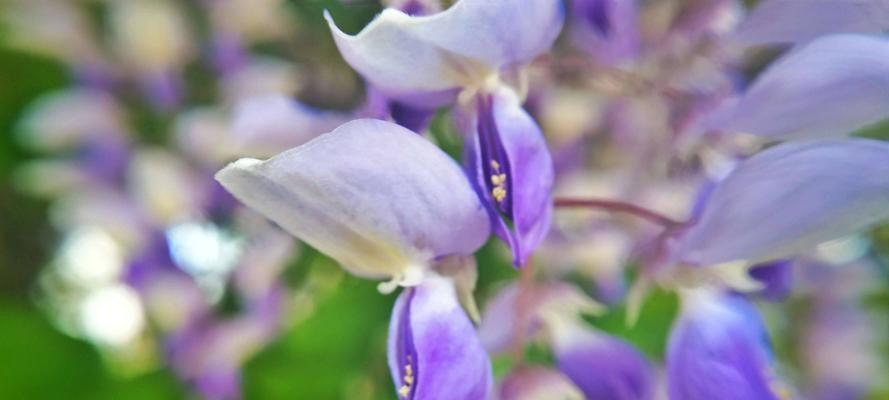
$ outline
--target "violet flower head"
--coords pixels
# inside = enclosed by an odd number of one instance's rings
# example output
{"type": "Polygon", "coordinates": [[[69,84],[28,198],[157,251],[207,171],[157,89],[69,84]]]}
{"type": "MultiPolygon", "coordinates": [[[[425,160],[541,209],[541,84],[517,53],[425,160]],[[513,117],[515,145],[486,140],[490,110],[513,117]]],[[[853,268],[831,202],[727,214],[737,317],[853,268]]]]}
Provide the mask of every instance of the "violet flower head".
{"type": "Polygon", "coordinates": [[[527,113],[523,111],[513,91],[504,89],[490,95],[477,98],[477,112],[470,131],[474,131],[465,148],[466,171],[491,214],[495,233],[510,245],[516,266],[523,264],[548,232],[552,216],[552,209],[550,195],[554,179],[553,163],[540,129],[527,113]]]}
{"type": "Polygon", "coordinates": [[[407,287],[396,304],[390,326],[389,347],[390,366],[399,396],[406,399],[426,400],[443,399],[483,399],[491,386],[490,363],[469,319],[461,307],[465,290],[474,287],[474,262],[449,262],[456,256],[470,255],[484,243],[490,232],[487,215],[460,168],[440,150],[423,138],[400,126],[382,121],[355,120],[300,146],[265,161],[243,159],[228,166],[217,174],[217,179],[239,199],[281,225],[286,230],[336,260],[348,271],[361,277],[391,279],[380,286],[381,291],[392,291],[399,285],[407,287]]]}
{"type": "Polygon", "coordinates": [[[780,388],[772,375],[772,365],[771,352],[763,323],[753,307],[743,297],[721,293],[709,287],[683,292],[681,313],[671,332],[666,363],[669,398],[673,400],[703,400],[707,399],[754,400],[780,399],[778,392],[780,388]]]}
{"type": "Polygon", "coordinates": [[[520,69],[551,46],[562,26],[564,11],[560,1],[552,0],[533,1],[519,8],[511,1],[461,0],[446,10],[429,16],[413,17],[395,9],[388,9],[355,36],[346,35],[336,27],[330,15],[326,15],[341,54],[370,84],[388,98],[415,109],[429,109],[457,102],[468,144],[466,165],[475,186],[489,211],[498,235],[510,244],[516,265],[523,265],[549,229],[551,208],[550,194],[553,177],[553,166],[539,127],[521,107],[520,96],[505,83],[514,77],[520,93],[524,85],[520,69]]]}

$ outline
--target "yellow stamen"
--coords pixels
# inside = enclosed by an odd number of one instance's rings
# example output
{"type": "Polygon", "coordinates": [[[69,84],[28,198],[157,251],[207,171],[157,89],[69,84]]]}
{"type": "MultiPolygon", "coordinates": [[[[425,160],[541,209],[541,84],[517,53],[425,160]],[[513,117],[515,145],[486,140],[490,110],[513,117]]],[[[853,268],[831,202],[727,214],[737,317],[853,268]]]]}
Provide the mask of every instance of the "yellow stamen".
{"type": "Polygon", "coordinates": [[[404,367],[404,375],[403,379],[404,383],[398,390],[401,397],[407,398],[410,393],[412,385],[414,381],[413,369],[411,364],[412,360],[411,356],[407,354],[406,359],[406,363],[404,367]]]}
{"type": "Polygon", "coordinates": [[[503,187],[499,186],[492,189],[492,195],[497,202],[502,202],[505,198],[507,194],[505,189],[503,187]]]}

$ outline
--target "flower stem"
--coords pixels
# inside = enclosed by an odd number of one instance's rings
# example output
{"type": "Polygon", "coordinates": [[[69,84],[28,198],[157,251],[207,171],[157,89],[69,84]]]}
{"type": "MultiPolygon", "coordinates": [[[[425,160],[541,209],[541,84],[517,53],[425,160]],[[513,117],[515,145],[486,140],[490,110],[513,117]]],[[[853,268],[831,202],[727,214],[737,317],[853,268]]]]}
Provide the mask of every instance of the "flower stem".
{"type": "Polygon", "coordinates": [[[555,198],[555,207],[568,208],[588,208],[599,209],[611,212],[629,214],[659,225],[670,228],[682,225],[682,223],[655,211],[636,205],[619,201],[594,198],[555,198]]]}

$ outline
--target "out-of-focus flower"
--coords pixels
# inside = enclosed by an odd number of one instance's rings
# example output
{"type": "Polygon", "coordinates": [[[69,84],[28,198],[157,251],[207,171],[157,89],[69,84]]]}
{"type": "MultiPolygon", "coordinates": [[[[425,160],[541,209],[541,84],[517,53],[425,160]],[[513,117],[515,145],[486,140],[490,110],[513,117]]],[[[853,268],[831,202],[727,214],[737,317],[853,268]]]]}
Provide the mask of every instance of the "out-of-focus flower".
{"type": "Polygon", "coordinates": [[[500,289],[495,297],[490,300],[482,316],[479,333],[487,350],[492,353],[504,352],[521,340],[540,338],[546,334],[546,324],[551,320],[573,319],[583,314],[595,314],[602,311],[602,306],[595,302],[574,286],[559,282],[549,282],[521,289],[517,284],[508,285],[500,289]]]}
{"type": "Polygon", "coordinates": [[[114,36],[114,47],[117,55],[128,68],[134,72],[135,78],[154,105],[159,108],[166,110],[177,106],[181,100],[180,70],[191,57],[193,52],[192,35],[179,7],[173,2],[166,0],[154,0],[150,1],[115,1],[110,4],[110,21],[114,36]]]}
{"type": "Polygon", "coordinates": [[[330,131],[350,120],[349,114],[313,109],[285,96],[265,96],[247,99],[236,104],[231,121],[232,139],[232,155],[244,157],[268,157],[305,143],[323,133],[330,131]]]}
{"type": "Polygon", "coordinates": [[[69,65],[80,82],[91,87],[106,87],[116,72],[100,47],[97,39],[93,36],[87,15],[73,3],[48,0],[17,0],[7,3],[10,7],[4,9],[3,21],[7,28],[4,37],[6,43],[16,47],[52,56],[64,61],[69,65]]]}
{"type": "Polygon", "coordinates": [[[754,307],[741,297],[719,293],[718,289],[700,288],[682,292],[682,307],[680,315],[671,332],[667,360],[668,391],[671,400],[700,400],[718,398],[744,400],[779,399],[783,389],[773,376],[772,355],[764,326],[754,307]]]}
{"type": "Polygon", "coordinates": [[[400,10],[406,14],[411,15],[427,15],[436,13],[441,11],[442,5],[440,0],[383,0],[383,4],[387,7],[400,10]]]}
{"type": "Polygon", "coordinates": [[[558,368],[579,387],[587,399],[628,400],[643,400],[652,399],[654,395],[654,377],[651,367],[643,355],[630,345],[619,339],[583,326],[580,321],[552,319],[547,322],[558,368]]]}
{"type": "Polygon", "coordinates": [[[514,369],[500,382],[497,400],[544,400],[549,399],[572,400],[580,400],[585,399],[584,394],[564,375],[556,370],[540,366],[522,366],[514,369]]]}
{"type": "Polygon", "coordinates": [[[639,17],[637,4],[637,0],[573,0],[572,5],[572,39],[575,46],[587,52],[598,62],[604,64],[618,64],[636,57],[640,49],[639,17]]]}

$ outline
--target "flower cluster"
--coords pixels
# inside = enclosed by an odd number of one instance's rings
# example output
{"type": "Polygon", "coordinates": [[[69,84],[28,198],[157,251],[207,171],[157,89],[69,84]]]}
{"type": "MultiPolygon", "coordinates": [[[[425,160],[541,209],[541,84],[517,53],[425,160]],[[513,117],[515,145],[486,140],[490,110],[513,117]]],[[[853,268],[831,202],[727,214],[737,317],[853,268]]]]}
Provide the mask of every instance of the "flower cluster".
{"type": "MultiPolygon", "coordinates": [[[[295,245],[280,229],[337,262],[349,274],[379,282],[380,293],[400,291],[391,314],[387,345],[394,397],[416,400],[557,399],[671,400],[829,398],[856,398],[871,389],[868,377],[885,367],[878,360],[849,366],[860,373],[837,373],[829,354],[875,358],[853,342],[881,333],[855,303],[874,260],[863,232],[889,217],[889,142],[853,135],[889,117],[889,7],[884,0],[765,0],[748,10],[741,1],[531,0],[394,1],[356,35],[345,33],[330,12],[323,14],[340,55],[365,82],[366,103],[349,111],[317,111],[286,97],[294,85],[274,78],[287,63],[250,58],[248,42],[288,35],[274,2],[225,1],[200,3],[210,16],[213,60],[223,106],[183,109],[184,64],[195,53],[172,2],[110,2],[115,38],[112,55],[82,35],[73,9],[54,25],[74,31],[80,51],[57,49],[83,78],[79,89],[45,99],[26,120],[27,139],[40,147],[70,154],[28,169],[33,188],[61,199],[60,225],[72,241],[100,241],[117,249],[126,267],[96,279],[133,293],[161,325],[170,363],[207,398],[238,397],[238,364],[279,330],[288,301],[279,274],[295,245]],[[663,354],[654,354],[594,322],[609,310],[620,309],[630,325],[649,318],[643,305],[653,292],[674,294],[680,303],[663,354]],[[790,292],[818,299],[794,344],[808,358],[793,377],[772,350],[762,309],[777,310],[790,292]],[[157,112],[175,115],[175,151],[136,145],[114,96],[131,83],[157,112]],[[498,288],[479,311],[474,294],[479,268],[473,255],[493,237],[520,277],[498,288]],[[213,314],[213,303],[232,290],[246,304],[236,318],[213,314]],[[138,26],[150,23],[175,40],[149,41],[138,26]],[[433,120],[450,124],[452,136],[431,130],[433,120]],[[208,259],[201,245],[208,240],[221,256],[208,259]],[[444,151],[441,140],[459,143],[463,153],[444,151]],[[509,359],[505,368],[492,369],[491,357],[509,359]],[[38,177],[59,173],[50,188],[38,177]]],[[[40,26],[31,36],[53,41],[58,31],[40,26]]],[[[42,1],[22,3],[23,12],[40,13],[42,1]]],[[[63,266],[58,280],[82,272],[63,266]]]]}

